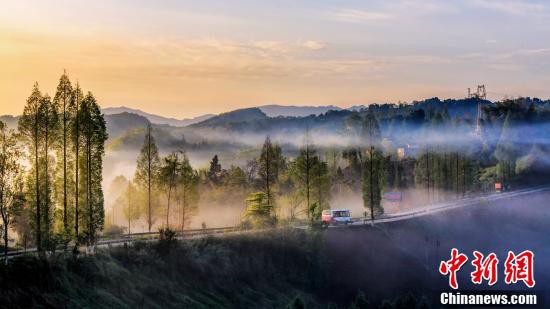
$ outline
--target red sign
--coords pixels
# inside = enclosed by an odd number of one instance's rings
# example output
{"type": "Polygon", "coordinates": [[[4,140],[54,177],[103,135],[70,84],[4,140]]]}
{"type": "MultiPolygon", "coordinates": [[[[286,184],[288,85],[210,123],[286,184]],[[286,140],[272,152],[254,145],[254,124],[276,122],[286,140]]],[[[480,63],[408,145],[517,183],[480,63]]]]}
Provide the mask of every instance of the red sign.
{"type": "Polygon", "coordinates": [[[402,196],[401,192],[385,192],[383,195],[383,199],[388,202],[397,203],[401,202],[402,200],[402,196]]]}

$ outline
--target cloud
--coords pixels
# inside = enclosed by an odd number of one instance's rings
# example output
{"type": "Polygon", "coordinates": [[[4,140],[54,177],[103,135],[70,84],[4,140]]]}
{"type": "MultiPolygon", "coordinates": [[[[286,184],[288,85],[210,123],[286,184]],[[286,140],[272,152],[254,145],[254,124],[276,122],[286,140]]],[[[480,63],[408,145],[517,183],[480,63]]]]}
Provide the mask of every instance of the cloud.
{"type": "Polygon", "coordinates": [[[460,11],[459,7],[449,2],[442,1],[424,0],[402,0],[400,1],[388,1],[388,9],[394,12],[399,11],[401,16],[407,16],[412,14],[417,15],[442,14],[443,13],[456,13],[460,11]]]}
{"type": "MultiPolygon", "coordinates": [[[[164,39],[128,41],[121,45],[116,39],[107,41],[101,44],[100,52],[110,51],[110,57],[104,59],[101,66],[105,71],[134,71],[131,75],[140,76],[146,75],[162,77],[166,76],[185,79],[275,79],[284,77],[301,79],[310,77],[325,78],[350,74],[354,75],[369,72],[379,71],[383,62],[371,60],[369,56],[364,56],[336,59],[325,56],[312,58],[309,52],[319,51],[327,47],[327,43],[314,40],[294,41],[272,41],[268,40],[252,41],[244,41],[208,38],[196,40],[172,40],[164,39]],[[138,73],[141,71],[149,73],[138,73]]],[[[97,43],[78,46],[80,57],[87,57],[98,53],[97,43]]],[[[68,50],[78,48],[72,45],[68,50]]]]}
{"type": "Polygon", "coordinates": [[[261,50],[274,52],[279,53],[286,53],[290,52],[291,48],[292,48],[288,43],[279,41],[257,41],[249,43],[250,46],[261,49],[261,50]]]}
{"type": "Polygon", "coordinates": [[[493,10],[513,15],[541,15],[549,13],[548,7],[542,4],[528,1],[514,0],[471,0],[470,4],[476,7],[493,10]]]}
{"type": "Polygon", "coordinates": [[[498,71],[524,73],[532,74],[540,70],[544,71],[550,63],[550,48],[537,48],[533,49],[520,49],[501,52],[481,52],[469,53],[457,56],[456,60],[460,63],[464,63],[464,65],[469,65],[476,64],[482,67],[498,71]]]}
{"type": "Polygon", "coordinates": [[[332,11],[327,14],[329,19],[344,22],[360,24],[363,23],[371,23],[382,22],[392,20],[401,20],[413,18],[413,19],[430,15],[452,14],[459,13],[462,8],[452,3],[442,1],[426,0],[397,0],[395,1],[386,1],[381,6],[376,9],[358,9],[342,8],[332,11]]]}
{"type": "Polygon", "coordinates": [[[393,18],[393,15],[384,12],[370,11],[361,10],[353,9],[340,9],[330,14],[332,19],[344,22],[355,23],[365,23],[381,21],[385,21],[393,18]]]}
{"type": "Polygon", "coordinates": [[[152,45],[160,48],[164,50],[167,48],[174,49],[178,49],[178,53],[182,49],[186,51],[201,49],[208,49],[212,52],[217,52],[231,54],[245,54],[251,56],[274,57],[284,56],[287,57],[293,57],[297,55],[303,50],[314,51],[325,49],[328,45],[327,43],[314,40],[296,41],[280,41],[270,40],[244,41],[212,39],[193,40],[174,42],[175,41],[160,40],[153,43],[147,42],[144,45],[152,45]]]}
{"type": "Polygon", "coordinates": [[[397,63],[404,64],[416,64],[420,65],[431,64],[437,65],[444,64],[449,64],[453,62],[452,58],[440,56],[427,54],[421,54],[419,55],[413,55],[395,56],[387,58],[397,63]]]}
{"type": "Polygon", "coordinates": [[[540,54],[545,54],[550,53],[550,48],[540,48],[536,49],[521,49],[511,53],[510,55],[513,56],[517,55],[526,56],[530,56],[540,54]]]}
{"type": "Polygon", "coordinates": [[[318,50],[325,49],[327,46],[327,44],[322,42],[310,40],[309,40],[302,43],[302,47],[303,47],[309,50],[318,50]]]}
{"type": "Polygon", "coordinates": [[[546,56],[546,54],[550,54],[550,48],[537,48],[535,49],[521,49],[504,52],[496,53],[482,53],[478,52],[474,53],[470,53],[459,56],[458,58],[463,59],[482,59],[486,61],[497,61],[512,60],[513,58],[525,56],[538,56],[536,55],[546,56]]]}

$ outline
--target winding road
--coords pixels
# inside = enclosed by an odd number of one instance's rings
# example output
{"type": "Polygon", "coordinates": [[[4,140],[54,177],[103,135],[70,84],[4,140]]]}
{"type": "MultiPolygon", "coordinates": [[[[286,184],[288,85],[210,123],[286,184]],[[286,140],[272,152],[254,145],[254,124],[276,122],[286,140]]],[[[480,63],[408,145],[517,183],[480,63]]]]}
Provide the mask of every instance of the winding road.
{"type": "MultiPolygon", "coordinates": [[[[489,204],[489,202],[504,199],[516,198],[546,191],[550,191],[550,185],[546,185],[536,187],[501,193],[496,193],[482,196],[465,198],[441,203],[433,204],[407,211],[393,214],[386,214],[373,220],[369,218],[354,218],[354,222],[346,226],[344,225],[329,226],[329,228],[343,228],[351,226],[373,225],[401,221],[433,214],[449,210],[482,204],[489,204]]],[[[159,232],[152,232],[150,233],[138,233],[122,235],[115,238],[101,238],[95,246],[95,248],[106,248],[136,241],[155,241],[159,239],[159,232]]],[[[219,228],[196,229],[179,232],[175,235],[179,239],[185,239],[209,236],[210,235],[223,235],[250,232],[254,232],[255,230],[244,231],[237,227],[223,227],[219,228]]],[[[38,251],[34,248],[29,249],[13,251],[8,252],[8,258],[12,258],[18,256],[26,254],[34,254],[38,251]]],[[[301,229],[310,229],[306,224],[294,227],[301,229]]],[[[80,251],[86,251],[86,247],[82,247],[80,251]]]]}

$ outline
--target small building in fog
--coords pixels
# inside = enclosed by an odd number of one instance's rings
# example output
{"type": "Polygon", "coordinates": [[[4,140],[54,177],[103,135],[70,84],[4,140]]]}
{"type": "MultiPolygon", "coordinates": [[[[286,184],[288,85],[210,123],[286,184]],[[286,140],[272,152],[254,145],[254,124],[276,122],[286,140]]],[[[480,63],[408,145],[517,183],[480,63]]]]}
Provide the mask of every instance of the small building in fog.
{"type": "Polygon", "coordinates": [[[405,145],[397,148],[397,156],[399,159],[403,159],[409,157],[416,157],[419,151],[419,145],[407,144],[405,145]]]}

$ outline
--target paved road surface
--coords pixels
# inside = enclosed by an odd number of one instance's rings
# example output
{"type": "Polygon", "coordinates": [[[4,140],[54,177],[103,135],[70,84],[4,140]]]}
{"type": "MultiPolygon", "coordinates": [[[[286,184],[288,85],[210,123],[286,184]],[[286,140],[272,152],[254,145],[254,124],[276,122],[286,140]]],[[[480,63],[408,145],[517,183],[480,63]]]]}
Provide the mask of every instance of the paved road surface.
{"type": "MultiPolygon", "coordinates": [[[[374,223],[370,218],[356,218],[352,224],[349,225],[355,226],[369,224],[375,224],[393,222],[405,220],[428,215],[448,210],[466,207],[503,199],[506,199],[525,196],[545,191],[550,191],[550,186],[541,186],[533,188],[525,189],[515,191],[500,193],[496,193],[480,197],[475,197],[467,198],[429,205],[400,213],[383,215],[383,216],[374,219],[374,223]]],[[[331,228],[340,228],[346,226],[340,225],[336,226],[328,226],[331,228]]],[[[307,228],[304,226],[300,226],[300,228],[307,228]]]]}

